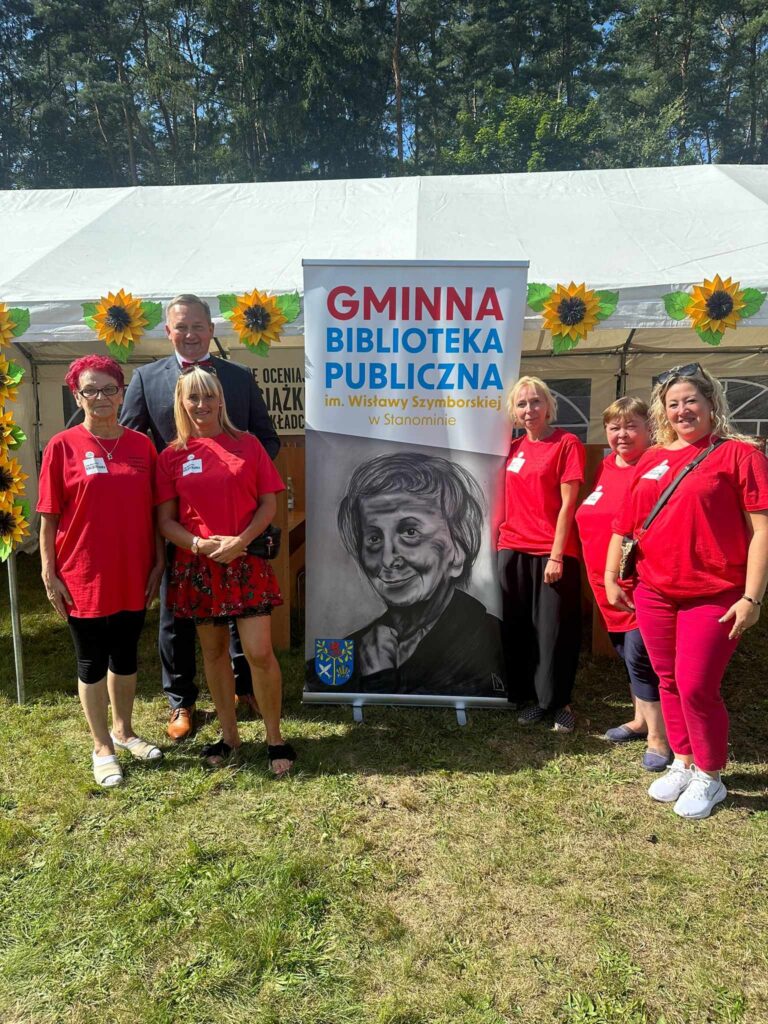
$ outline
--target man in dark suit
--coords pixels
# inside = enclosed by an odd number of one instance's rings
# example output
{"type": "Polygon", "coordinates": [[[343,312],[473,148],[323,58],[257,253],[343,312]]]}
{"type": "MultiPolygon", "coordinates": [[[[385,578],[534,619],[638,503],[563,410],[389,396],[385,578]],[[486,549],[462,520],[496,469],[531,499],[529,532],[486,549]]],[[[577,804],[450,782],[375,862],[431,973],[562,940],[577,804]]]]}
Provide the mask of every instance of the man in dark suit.
{"type": "MultiPolygon", "coordinates": [[[[209,346],[215,332],[208,304],[193,294],[182,294],[173,299],[167,307],[165,330],[175,352],[168,358],[139,367],[134,373],[127,388],[120,419],[125,426],[150,434],[159,452],[176,436],[173,407],[176,382],[184,367],[197,363],[211,366],[222,385],[229,418],[238,429],[249,432],[258,438],[271,458],[275,459],[281,443],[274,429],[260,391],[248,368],[209,355],[209,346]]],[[[194,732],[194,713],[198,690],[195,684],[195,628],[192,620],[175,619],[167,608],[165,598],[167,583],[167,572],[161,590],[159,649],[163,668],[163,687],[171,707],[168,735],[177,742],[194,732]]],[[[232,650],[238,698],[255,709],[250,673],[238,641],[236,649],[232,650]]]]}

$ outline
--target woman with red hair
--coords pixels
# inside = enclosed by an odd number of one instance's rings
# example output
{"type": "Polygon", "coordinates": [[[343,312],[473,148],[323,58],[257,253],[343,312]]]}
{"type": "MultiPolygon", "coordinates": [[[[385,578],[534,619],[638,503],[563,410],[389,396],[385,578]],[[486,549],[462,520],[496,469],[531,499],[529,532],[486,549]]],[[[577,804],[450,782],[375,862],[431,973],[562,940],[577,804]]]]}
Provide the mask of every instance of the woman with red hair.
{"type": "Polygon", "coordinates": [[[164,568],[164,548],[156,533],[153,516],[155,448],[146,436],[118,424],[125,383],[120,365],[109,357],[90,355],[72,362],[65,380],[84,413],[84,422],[52,437],[43,454],[37,510],[41,513],[41,548],[42,574],[49,600],[71,630],[77,658],[79,695],[93,741],[93,773],[97,784],[111,788],[124,780],[114,748],[127,749],[135,759],[158,762],[162,751],[136,735],[131,722],[137,676],[137,647],[146,609],[156,595],[164,568]],[[108,706],[112,704],[112,732],[108,725],[108,706]]]}

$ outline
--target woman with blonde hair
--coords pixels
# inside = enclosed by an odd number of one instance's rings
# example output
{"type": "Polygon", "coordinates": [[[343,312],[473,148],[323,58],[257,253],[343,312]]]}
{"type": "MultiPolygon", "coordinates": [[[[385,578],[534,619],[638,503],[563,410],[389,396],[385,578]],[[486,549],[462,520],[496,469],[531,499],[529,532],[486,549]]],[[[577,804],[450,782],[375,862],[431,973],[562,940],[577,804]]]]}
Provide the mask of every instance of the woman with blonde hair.
{"type": "Polygon", "coordinates": [[[265,724],[270,768],[278,778],[287,774],[296,758],[295,750],[283,741],[280,729],[281,703],[281,673],[271,645],[270,613],[282,601],[273,570],[265,559],[249,552],[249,546],[271,522],[276,512],[276,494],[285,487],[261,443],[252,435],[235,429],[227,416],[222,387],[214,372],[194,365],[182,372],[176,384],[174,406],[177,437],[158,459],[158,521],[161,534],[176,547],[167,600],[177,617],[194,619],[204,659],[206,677],[222,730],[222,739],[202,749],[205,762],[214,767],[235,755],[240,745],[234,705],[234,679],[228,648],[228,620],[235,619],[253,680],[254,693],[265,724]]]}
{"type": "Polygon", "coordinates": [[[683,818],[706,818],[728,793],[719,776],[728,756],[728,715],[720,691],[723,674],[743,632],[757,622],[768,578],[768,461],[752,440],[734,431],[722,385],[698,364],[688,364],[659,375],[652,394],[651,419],[657,445],[640,458],[626,503],[615,520],[605,568],[605,591],[614,607],[636,610],[639,627],[660,683],[661,707],[674,760],[667,772],[651,784],[648,795],[659,801],[674,803],[674,811],[683,818]],[[629,596],[617,582],[624,536],[637,540],[637,585],[629,596]],[[659,498],[673,481],[677,483],[662,505],[659,498]],[[655,505],[656,517],[649,521],[655,505]]]}
{"type": "Polygon", "coordinates": [[[658,679],[652,668],[633,610],[615,608],[607,599],[604,578],[606,556],[612,533],[612,523],[618,511],[622,508],[633,479],[635,466],[651,442],[648,418],[648,405],[638,397],[625,396],[614,401],[603,412],[603,422],[610,451],[598,468],[590,493],[581,504],[576,514],[576,521],[581,541],[583,558],[589,582],[612,644],[624,663],[629,677],[634,713],[633,720],[609,729],[604,738],[614,744],[646,739],[647,745],[641,764],[648,771],[661,772],[669,765],[670,755],[660,707],[658,679]]]}
{"type": "Polygon", "coordinates": [[[515,427],[522,427],[525,433],[512,441],[505,471],[505,509],[498,540],[498,569],[503,599],[504,640],[509,700],[518,704],[534,702],[519,715],[520,724],[532,724],[553,718],[555,731],[572,732],[576,722],[569,703],[577,667],[581,633],[579,548],[573,521],[579,487],[584,478],[585,448],[576,436],[552,425],[558,412],[555,398],[548,386],[537,377],[523,376],[511,387],[506,406],[515,427]]]}

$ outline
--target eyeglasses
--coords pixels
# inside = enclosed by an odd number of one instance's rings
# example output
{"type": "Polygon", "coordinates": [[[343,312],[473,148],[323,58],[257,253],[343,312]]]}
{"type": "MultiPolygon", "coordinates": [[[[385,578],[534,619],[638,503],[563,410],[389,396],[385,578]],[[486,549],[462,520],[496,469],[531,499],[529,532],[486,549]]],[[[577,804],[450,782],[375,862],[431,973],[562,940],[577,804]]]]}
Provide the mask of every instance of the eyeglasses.
{"type": "Polygon", "coordinates": [[[660,374],[656,378],[656,383],[662,385],[675,378],[703,376],[703,370],[699,363],[692,363],[673,368],[660,374]]]}
{"type": "Polygon", "coordinates": [[[113,397],[122,389],[116,385],[108,385],[102,388],[86,387],[78,392],[84,399],[91,400],[100,396],[107,397],[113,397]]]}

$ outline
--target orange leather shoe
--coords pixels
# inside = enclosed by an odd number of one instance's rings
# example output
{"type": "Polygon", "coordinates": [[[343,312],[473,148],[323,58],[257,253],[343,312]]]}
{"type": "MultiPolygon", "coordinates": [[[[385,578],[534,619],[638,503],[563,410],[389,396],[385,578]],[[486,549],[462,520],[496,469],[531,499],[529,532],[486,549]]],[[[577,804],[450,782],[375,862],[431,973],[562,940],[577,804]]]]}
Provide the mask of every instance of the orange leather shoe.
{"type": "Polygon", "coordinates": [[[195,705],[172,709],[167,728],[167,735],[175,742],[180,742],[191,736],[195,730],[195,705]]]}

